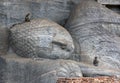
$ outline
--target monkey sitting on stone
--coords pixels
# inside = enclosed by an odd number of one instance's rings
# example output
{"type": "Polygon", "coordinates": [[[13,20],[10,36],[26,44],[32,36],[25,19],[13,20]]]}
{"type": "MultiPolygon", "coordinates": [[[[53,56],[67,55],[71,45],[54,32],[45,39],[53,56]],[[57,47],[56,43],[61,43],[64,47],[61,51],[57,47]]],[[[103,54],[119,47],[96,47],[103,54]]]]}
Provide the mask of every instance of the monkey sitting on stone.
{"type": "Polygon", "coordinates": [[[19,23],[13,24],[10,28],[14,27],[16,25],[21,24],[25,22],[30,22],[30,13],[29,13],[25,16],[25,20],[23,22],[19,23]]]}
{"type": "Polygon", "coordinates": [[[25,17],[25,22],[30,22],[30,13],[28,13],[25,17]]]}
{"type": "Polygon", "coordinates": [[[93,61],[93,65],[96,66],[98,66],[99,62],[96,56],[93,61]]]}

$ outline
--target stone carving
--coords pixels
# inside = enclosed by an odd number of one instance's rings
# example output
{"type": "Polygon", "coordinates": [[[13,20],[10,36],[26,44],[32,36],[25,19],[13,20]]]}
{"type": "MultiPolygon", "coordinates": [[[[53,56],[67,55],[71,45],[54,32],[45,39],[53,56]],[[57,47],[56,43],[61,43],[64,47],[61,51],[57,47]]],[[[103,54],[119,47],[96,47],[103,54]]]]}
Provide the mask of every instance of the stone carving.
{"type": "Polygon", "coordinates": [[[39,57],[39,60],[34,60],[29,58],[25,58],[19,57],[15,55],[12,54],[10,58],[10,54],[7,56],[3,56],[5,57],[0,58],[0,83],[56,83],[56,82],[59,76],[60,77],[81,77],[82,75],[80,68],[77,62],[68,60],[57,60],[41,59],[39,57]]]}
{"type": "Polygon", "coordinates": [[[91,77],[100,76],[115,76],[120,77],[120,72],[111,70],[107,70],[104,68],[99,68],[82,63],[70,60],[63,60],[61,59],[53,60],[41,58],[35,60],[35,59],[19,57],[18,55],[14,54],[8,54],[10,55],[2,56],[0,58],[0,78],[0,83],[56,83],[57,79],[61,77],[71,78],[78,77],[87,76],[91,77]]]}
{"type": "Polygon", "coordinates": [[[102,4],[107,4],[105,5],[109,4],[116,5],[120,5],[120,0],[97,0],[98,2],[102,4]]]}
{"type": "Polygon", "coordinates": [[[38,19],[36,20],[32,20],[29,22],[24,23],[16,25],[10,29],[11,33],[11,45],[13,48],[13,49],[18,55],[26,57],[31,57],[35,58],[39,57],[43,58],[60,59],[65,59],[70,58],[70,57],[74,50],[74,46],[73,41],[71,37],[67,31],[61,26],[57,24],[52,21],[44,19],[38,19]]]}
{"type": "Polygon", "coordinates": [[[6,18],[4,20],[8,25],[15,24],[10,29],[10,37],[11,45],[13,49],[16,54],[9,54],[5,56],[0,56],[0,83],[55,83],[59,77],[84,77],[107,76],[115,76],[120,78],[120,69],[119,71],[120,65],[120,40],[119,36],[120,36],[119,30],[120,16],[112,11],[104,7],[93,0],[84,0],[74,8],[71,15],[66,25],[66,27],[69,31],[71,33],[72,37],[70,35],[67,30],[66,30],[61,26],[54,22],[57,22],[63,25],[66,23],[66,20],[69,16],[70,11],[72,7],[78,0],[37,0],[33,1],[29,0],[16,0],[12,3],[10,3],[14,0],[8,0],[8,2],[3,3],[0,0],[0,11],[2,18],[6,18]],[[33,19],[34,20],[30,20],[29,17],[32,12],[31,18],[33,19]],[[7,11],[3,11],[4,8],[7,8],[7,11]],[[44,17],[52,20],[43,19],[44,17]],[[23,19],[26,14],[25,20],[23,19]],[[32,18],[40,18],[38,19],[34,19],[32,18]],[[70,60],[74,58],[74,61],[70,60]]]}
{"type": "Polygon", "coordinates": [[[87,0],[80,3],[80,4],[76,6],[74,10],[71,12],[73,12],[66,26],[66,27],[69,31],[75,40],[76,38],[77,42],[79,42],[80,49],[81,61],[85,63],[87,63],[93,65],[93,63],[94,57],[98,57],[99,61],[99,63],[98,67],[108,68],[108,69],[110,68],[114,70],[119,70],[120,68],[120,42],[119,44],[120,38],[120,30],[119,32],[120,24],[119,26],[120,20],[120,15],[117,14],[98,3],[94,1],[90,0],[91,1],[87,0]]]}

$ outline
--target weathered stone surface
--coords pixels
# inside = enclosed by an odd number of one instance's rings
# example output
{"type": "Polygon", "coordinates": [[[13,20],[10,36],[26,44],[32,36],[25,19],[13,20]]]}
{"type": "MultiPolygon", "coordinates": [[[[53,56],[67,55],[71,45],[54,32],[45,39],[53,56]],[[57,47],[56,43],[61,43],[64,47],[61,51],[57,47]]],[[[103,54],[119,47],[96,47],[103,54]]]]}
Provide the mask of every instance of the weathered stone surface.
{"type": "Polygon", "coordinates": [[[68,32],[63,27],[52,21],[44,19],[38,19],[36,20],[32,20],[29,22],[24,23],[16,25],[15,26],[11,28],[11,46],[12,46],[14,51],[19,55],[25,57],[39,57],[43,58],[60,59],[65,59],[70,58],[70,57],[74,50],[74,46],[72,38],[68,32]]]}
{"type": "Polygon", "coordinates": [[[0,83],[5,83],[4,77],[4,73],[6,68],[6,63],[4,59],[0,57],[0,83]]]}
{"type": "Polygon", "coordinates": [[[2,12],[4,11],[1,11],[5,9],[0,2],[0,51],[0,55],[5,54],[6,54],[6,53],[8,49],[8,31],[6,27],[7,23],[6,25],[7,19],[6,15],[2,14],[1,13],[2,12]]]}
{"type": "Polygon", "coordinates": [[[106,68],[107,67],[102,68],[104,67],[97,67],[87,64],[86,64],[82,62],[78,62],[79,65],[81,70],[84,77],[90,77],[103,76],[115,76],[119,78],[120,78],[120,70],[116,70],[118,69],[115,70],[114,68],[114,70],[106,68]]]}
{"type": "Polygon", "coordinates": [[[29,13],[31,14],[31,18],[33,19],[38,18],[45,18],[49,19],[48,18],[54,21],[59,23],[60,24],[64,25],[69,16],[69,14],[71,10],[74,5],[75,4],[76,4],[80,1],[82,0],[33,0],[35,1],[31,0],[6,0],[8,1],[4,0],[1,0],[0,3],[0,13],[7,16],[7,20],[6,22],[8,25],[9,26],[13,24],[18,23],[24,20],[25,15],[29,13]]]}
{"type": "Polygon", "coordinates": [[[90,0],[86,0],[77,5],[76,7],[73,11],[73,12],[66,26],[66,27],[71,33],[73,37],[79,44],[80,49],[79,49],[81,57],[81,61],[85,63],[87,63],[93,65],[94,59],[96,57],[98,58],[99,64],[98,62],[98,67],[116,69],[120,70],[120,42],[119,44],[120,38],[120,29],[119,31],[120,25],[119,26],[120,20],[120,15],[117,14],[103,6],[94,1],[90,0]]]}
{"type": "Polygon", "coordinates": [[[12,54],[13,55],[5,56],[0,58],[0,83],[56,83],[56,82],[59,76],[60,77],[81,77],[82,75],[79,65],[76,62],[68,60],[55,60],[41,59],[37,60],[33,59],[22,58],[12,54]]]}
{"type": "Polygon", "coordinates": [[[98,3],[105,5],[106,7],[119,14],[120,14],[120,8],[119,10],[120,6],[120,0],[98,0],[98,3]]]}
{"type": "Polygon", "coordinates": [[[0,55],[5,54],[7,53],[8,47],[8,36],[9,32],[8,32],[7,28],[3,27],[5,26],[0,26],[0,55]]]}
{"type": "MultiPolygon", "coordinates": [[[[86,77],[105,76],[115,76],[120,78],[120,49],[119,37],[120,35],[119,31],[120,15],[116,14],[102,6],[96,3],[91,0],[90,1],[81,4],[77,6],[72,15],[66,26],[71,33],[74,39],[74,43],[76,47],[74,51],[78,54],[72,54],[76,56],[71,56],[72,51],[73,53],[74,47],[73,42],[71,37],[67,31],[62,27],[51,21],[43,20],[31,20],[31,22],[16,25],[11,28],[11,32],[12,43],[11,43],[15,52],[23,57],[21,57],[11,54],[13,55],[0,56],[0,83],[56,83],[57,77],[81,77],[82,75],[86,77]],[[77,62],[69,60],[50,60],[44,58],[57,59],[61,58],[64,59],[71,59],[71,57],[77,59],[82,62],[77,62]],[[93,64],[96,56],[98,60],[97,65],[93,64]],[[81,58],[77,56],[80,52],[81,58]],[[33,57],[34,58],[22,58],[24,57],[33,57]],[[36,58],[41,57],[43,58],[36,58]]],[[[71,7],[78,2],[75,2],[80,0],[33,0],[35,1],[29,0],[7,0],[7,2],[3,2],[6,0],[0,0],[0,23],[10,25],[14,23],[23,21],[26,14],[31,13],[32,18],[48,18],[61,24],[64,25],[69,15],[71,7]]],[[[82,1],[86,1],[88,0],[84,0],[82,1]]]]}
{"type": "Polygon", "coordinates": [[[120,0],[97,0],[99,3],[104,4],[109,4],[116,5],[120,5],[120,0]]]}
{"type": "Polygon", "coordinates": [[[32,59],[28,58],[24,58],[20,57],[15,54],[8,54],[10,55],[2,56],[0,58],[0,83],[57,83],[55,82],[59,79],[57,78],[70,78],[79,77],[77,78],[84,76],[89,76],[93,77],[98,76],[116,76],[120,78],[120,72],[108,69],[103,68],[99,68],[82,63],[77,62],[69,60],[61,60],[63,59],[58,60],[54,60],[38,58],[32,59]]]}
{"type": "Polygon", "coordinates": [[[105,5],[106,7],[119,14],[120,14],[120,5],[105,5]]]}

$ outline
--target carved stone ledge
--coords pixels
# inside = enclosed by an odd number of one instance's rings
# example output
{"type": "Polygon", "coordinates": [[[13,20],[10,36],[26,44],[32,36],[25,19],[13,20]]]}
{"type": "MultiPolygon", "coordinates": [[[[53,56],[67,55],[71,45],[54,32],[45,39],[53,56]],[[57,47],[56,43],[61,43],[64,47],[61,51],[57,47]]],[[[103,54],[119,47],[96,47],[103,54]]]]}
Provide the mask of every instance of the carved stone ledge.
{"type": "Polygon", "coordinates": [[[116,5],[120,5],[120,0],[96,0],[100,3],[103,4],[107,4],[116,5]]]}

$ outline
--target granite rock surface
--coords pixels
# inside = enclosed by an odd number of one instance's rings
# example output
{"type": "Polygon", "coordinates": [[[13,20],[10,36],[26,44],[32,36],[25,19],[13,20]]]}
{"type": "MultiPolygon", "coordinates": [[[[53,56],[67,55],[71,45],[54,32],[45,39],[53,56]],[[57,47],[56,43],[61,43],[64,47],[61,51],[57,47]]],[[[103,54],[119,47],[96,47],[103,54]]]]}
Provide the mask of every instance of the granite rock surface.
{"type": "Polygon", "coordinates": [[[85,0],[75,7],[75,9],[71,12],[73,12],[71,15],[69,20],[67,24],[66,23],[66,28],[68,29],[71,34],[73,38],[73,40],[77,40],[75,41],[79,44],[79,48],[81,59],[82,62],[87,63],[93,65],[98,65],[98,67],[108,68],[113,69],[120,69],[120,33],[120,15],[116,13],[115,13],[109,9],[94,1],[90,0],[85,0]],[[95,60],[96,64],[93,63],[95,60]],[[94,58],[97,57],[97,60],[94,58]]]}

